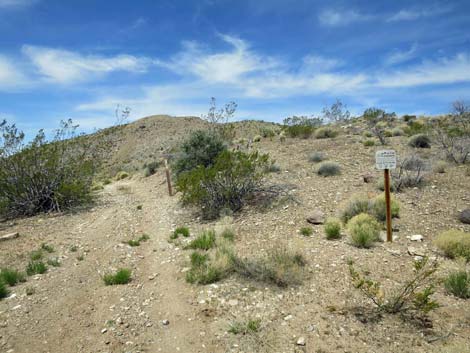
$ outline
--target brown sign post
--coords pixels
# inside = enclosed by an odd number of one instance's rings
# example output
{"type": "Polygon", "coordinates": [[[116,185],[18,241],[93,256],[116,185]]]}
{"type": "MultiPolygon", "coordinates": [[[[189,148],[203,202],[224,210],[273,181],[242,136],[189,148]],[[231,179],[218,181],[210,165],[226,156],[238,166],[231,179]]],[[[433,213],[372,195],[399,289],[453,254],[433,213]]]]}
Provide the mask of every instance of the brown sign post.
{"type": "Polygon", "coordinates": [[[392,239],[391,208],[390,181],[390,169],[396,169],[396,152],[393,150],[381,150],[376,152],[376,168],[380,170],[384,170],[384,188],[385,192],[386,214],[387,241],[392,243],[393,237],[392,239]]]}
{"type": "Polygon", "coordinates": [[[165,165],[165,169],[167,182],[169,194],[169,196],[172,196],[173,193],[172,188],[170,173],[170,172],[167,159],[164,160],[165,165]]]}

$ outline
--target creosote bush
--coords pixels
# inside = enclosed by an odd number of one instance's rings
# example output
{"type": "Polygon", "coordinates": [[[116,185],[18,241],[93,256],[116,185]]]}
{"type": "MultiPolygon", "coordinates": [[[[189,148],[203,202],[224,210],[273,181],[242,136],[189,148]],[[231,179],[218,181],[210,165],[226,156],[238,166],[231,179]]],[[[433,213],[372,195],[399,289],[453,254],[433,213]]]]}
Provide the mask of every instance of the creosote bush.
{"type": "Polygon", "coordinates": [[[434,289],[436,281],[434,275],[437,270],[437,261],[431,262],[425,257],[419,260],[413,262],[414,268],[413,275],[410,279],[405,281],[400,287],[396,289],[392,295],[387,295],[382,288],[380,283],[362,275],[355,269],[352,262],[349,263],[349,268],[352,281],[354,287],[360,290],[365,297],[372,301],[379,311],[391,314],[406,313],[410,313],[425,316],[431,311],[439,307],[438,303],[431,298],[434,293],[434,289]]]}
{"type": "Polygon", "coordinates": [[[338,175],[342,172],[341,171],[340,165],[334,162],[322,162],[319,166],[317,172],[318,175],[326,177],[338,175]]]}
{"type": "Polygon", "coordinates": [[[2,268],[0,274],[0,281],[2,281],[10,286],[14,286],[19,283],[21,282],[25,282],[26,280],[24,273],[20,272],[16,270],[7,268],[2,268]]]}
{"type": "Polygon", "coordinates": [[[470,298],[470,273],[464,270],[458,270],[460,271],[455,271],[451,273],[446,277],[444,281],[444,285],[448,293],[460,298],[465,299],[470,298]]]}
{"type": "Polygon", "coordinates": [[[181,173],[178,178],[176,184],[178,191],[182,192],[182,198],[183,204],[198,206],[204,219],[214,219],[220,216],[221,211],[225,209],[235,212],[241,209],[248,198],[261,188],[270,163],[268,155],[255,152],[247,154],[240,151],[223,151],[217,158],[214,165],[205,168],[201,166],[188,172],[181,173]]]}
{"type": "Polygon", "coordinates": [[[126,284],[130,282],[131,280],[131,274],[132,274],[131,270],[126,268],[121,268],[123,269],[119,269],[116,273],[112,274],[107,274],[103,276],[103,280],[106,285],[117,285],[126,284]]]}
{"type": "Polygon", "coordinates": [[[430,137],[424,134],[418,134],[411,137],[408,142],[408,145],[415,148],[430,148],[431,146],[431,142],[430,137]]]}
{"type": "Polygon", "coordinates": [[[333,239],[337,239],[341,237],[341,224],[339,220],[335,218],[328,218],[325,223],[324,225],[324,229],[326,236],[326,238],[330,240],[333,239]]]}
{"type": "Polygon", "coordinates": [[[48,141],[42,129],[31,142],[26,143],[24,133],[18,130],[15,125],[8,125],[5,121],[0,123],[0,218],[12,218],[20,216],[30,216],[44,212],[64,211],[76,206],[84,205],[92,201],[92,190],[94,172],[99,164],[98,151],[100,146],[96,144],[90,144],[81,136],[75,135],[76,127],[72,121],[62,121],[53,139],[48,141]]]}
{"type": "Polygon", "coordinates": [[[465,258],[467,262],[470,262],[470,234],[462,231],[456,230],[449,230],[440,234],[435,238],[434,243],[447,257],[452,258],[456,258],[461,257],[465,258]]]}
{"type": "Polygon", "coordinates": [[[369,215],[364,213],[358,215],[353,217],[348,223],[347,227],[350,234],[351,240],[353,245],[359,248],[370,248],[374,242],[378,241],[381,228],[380,224],[376,220],[376,219],[369,215]]]}

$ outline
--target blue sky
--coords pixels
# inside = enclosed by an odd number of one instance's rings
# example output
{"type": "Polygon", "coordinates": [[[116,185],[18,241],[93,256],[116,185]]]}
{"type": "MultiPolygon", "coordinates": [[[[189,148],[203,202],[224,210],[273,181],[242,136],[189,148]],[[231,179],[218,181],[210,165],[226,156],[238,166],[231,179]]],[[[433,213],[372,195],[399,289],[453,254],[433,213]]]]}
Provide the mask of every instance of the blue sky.
{"type": "Polygon", "coordinates": [[[340,98],[354,114],[360,114],[366,107],[375,106],[402,114],[436,114],[448,112],[453,99],[470,99],[470,1],[401,1],[213,0],[96,1],[86,0],[0,0],[0,117],[16,123],[24,131],[56,127],[61,119],[72,118],[86,131],[113,125],[116,104],[131,106],[131,120],[154,114],[199,115],[207,111],[210,97],[214,96],[220,104],[233,100],[238,103],[237,118],[279,121],[290,115],[319,114],[324,106],[340,98]]]}

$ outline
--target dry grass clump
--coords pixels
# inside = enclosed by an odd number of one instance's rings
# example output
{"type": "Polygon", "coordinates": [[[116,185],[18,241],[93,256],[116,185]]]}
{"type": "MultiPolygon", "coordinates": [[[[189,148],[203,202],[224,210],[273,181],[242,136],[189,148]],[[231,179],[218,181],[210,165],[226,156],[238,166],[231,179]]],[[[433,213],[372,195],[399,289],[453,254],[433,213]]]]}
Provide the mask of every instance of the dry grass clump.
{"type": "Polygon", "coordinates": [[[325,223],[324,225],[324,229],[326,236],[326,238],[330,240],[333,239],[337,239],[341,237],[341,223],[339,219],[333,218],[328,218],[325,223]]]}
{"type": "Polygon", "coordinates": [[[131,271],[130,269],[122,268],[123,269],[119,269],[116,273],[112,274],[107,274],[103,276],[103,280],[106,285],[117,285],[126,284],[130,282],[131,280],[131,271]]]}
{"type": "MultiPolygon", "coordinates": [[[[344,208],[341,213],[341,220],[346,224],[350,219],[359,214],[364,213],[368,214],[374,217],[379,221],[384,222],[386,219],[386,212],[385,197],[383,194],[371,199],[365,195],[361,195],[355,196],[349,200],[344,208]]],[[[400,205],[392,195],[391,198],[391,208],[392,218],[396,218],[399,217],[400,205]]]]}
{"type": "Polygon", "coordinates": [[[340,165],[334,162],[324,162],[322,163],[321,163],[317,171],[318,175],[326,177],[340,175],[341,171],[340,165]]]}
{"type": "Polygon", "coordinates": [[[460,298],[465,299],[470,298],[470,273],[464,270],[458,270],[460,271],[455,271],[451,273],[446,277],[444,281],[444,285],[448,293],[460,298]]]}
{"type": "Polygon", "coordinates": [[[470,233],[466,233],[462,231],[456,230],[448,230],[438,235],[434,241],[434,243],[447,257],[452,258],[456,258],[461,257],[465,258],[467,262],[470,262],[470,233]]]}
{"type": "Polygon", "coordinates": [[[348,223],[348,230],[350,234],[351,240],[353,245],[360,248],[370,248],[374,242],[378,241],[381,228],[380,224],[371,216],[367,214],[363,213],[353,217],[348,223]]]}
{"type": "Polygon", "coordinates": [[[315,132],[315,138],[319,139],[332,138],[336,137],[338,135],[338,131],[330,127],[319,127],[315,132]]]}

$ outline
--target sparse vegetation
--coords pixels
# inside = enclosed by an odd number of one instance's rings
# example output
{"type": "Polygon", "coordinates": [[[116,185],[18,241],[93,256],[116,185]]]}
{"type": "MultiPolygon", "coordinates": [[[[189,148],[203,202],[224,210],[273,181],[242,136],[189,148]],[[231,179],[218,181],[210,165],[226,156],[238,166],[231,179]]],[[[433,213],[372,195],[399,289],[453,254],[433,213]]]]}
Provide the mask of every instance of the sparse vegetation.
{"type": "Polygon", "coordinates": [[[26,270],[27,275],[29,276],[37,274],[42,274],[46,272],[47,270],[47,266],[44,262],[31,260],[28,264],[26,270]]]}
{"type": "Polygon", "coordinates": [[[2,281],[10,286],[14,286],[19,283],[21,282],[25,282],[26,280],[24,273],[18,271],[14,269],[4,268],[2,268],[0,274],[0,282],[2,281]]]}
{"type": "Polygon", "coordinates": [[[117,181],[125,179],[129,177],[129,173],[128,173],[124,171],[120,171],[116,174],[115,179],[116,181],[117,179],[117,181]]]}
{"type": "Polygon", "coordinates": [[[318,163],[323,161],[326,159],[326,155],[322,152],[314,152],[309,155],[309,161],[313,163],[318,163]]]}
{"type": "Polygon", "coordinates": [[[348,223],[348,230],[350,234],[351,240],[353,245],[360,248],[370,248],[373,244],[375,242],[379,240],[379,235],[381,227],[379,223],[371,216],[362,212],[361,214],[353,217],[348,223]]]}
{"type": "Polygon", "coordinates": [[[322,162],[319,166],[317,172],[318,175],[326,177],[338,175],[342,172],[341,171],[340,165],[334,162],[322,162]]]}
{"type": "Polygon", "coordinates": [[[470,234],[462,231],[456,230],[449,230],[440,234],[435,238],[434,243],[447,257],[452,258],[457,258],[461,257],[465,258],[467,262],[470,262],[470,234]]]}
{"type": "Polygon", "coordinates": [[[370,211],[373,206],[373,201],[368,198],[368,197],[364,195],[355,196],[350,199],[344,208],[341,213],[341,219],[344,224],[348,223],[351,218],[362,213],[370,213],[370,211]]]}
{"type": "Polygon", "coordinates": [[[0,300],[7,297],[9,294],[9,290],[8,290],[7,286],[3,280],[0,280],[0,300]]]}
{"type": "Polygon", "coordinates": [[[131,275],[132,273],[130,269],[122,268],[115,273],[113,274],[107,274],[103,276],[103,280],[106,285],[117,285],[126,284],[130,282],[131,280],[131,275]]]}
{"type": "Polygon", "coordinates": [[[338,131],[330,127],[328,127],[324,126],[326,127],[321,127],[316,130],[315,133],[315,138],[319,139],[332,138],[338,136],[338,131]]]}
{"type": "Polygon", "coordinates": [[[161,163],[160,161],[151,161],[153,162],[144,163],[143,168],[145,177],[148,177],[155,174],[159,167],[160,167],[161,163]]]}
{"type": "Polygon", "coordinates": [[[220,236],[225,239],[229,241],[233,242],[235,238],[235,233],[232,229],[228,228],[226,228],[221,232],[220,236]]]}
{"type": "Polygon", "coordinates": [[[184,237],[189,237],[190,235],[190,231],[188,227],[182,226],[180,227],[178,227],[175,229],[170,237],[172,239],[177,239],[180,235],[184,237]]]}
{"type": "Polygon", "coordinates": [[[313,117],[309,118],[305,116],[295,116],[284,119],[284,126],[285,124],[284,130],[288,136],[295,138],[297,137],[306,139],[312,136],[316,128],[322,125],[322,120],[318,118],[313,117]]]}
{"type": "Polygon", "coordinates": [[[33,261],[39,260],[43,258],[43,251],[41,250],[33,250],[30,254],[30,259],[33,261]]]}
{"type": "MultiPolygon", "coordinates": [[[[372,215],[378,220],[382,222],[386,222],[386,209],[385,194],[384,196],[383,194],[378,196],[373,200],[372,207],[371,212],[372,210],[372,215]]],[[[399,218],[400,206],[399,204],[391,194],[391,212],[392,218],[399,218]]]]}
{"type": "Polygon", "coordinates": [[[214,247],[216,243],[216,235],[214,231],[210,230],[208,230],[199,235],[199,236],[190,242],[186,247],[186,249],[193,249],[208,250],[214,247]]]}
{"type": "Polygon", "coordinates": [[[313,233],[313,229],[310,227],[302,227],[300,230],[300,234],[304,236],[311,236],[313,233]]]}
{"type": "Polygon", "coordinates": [[[368,147],[375,146],[376,144],[375,140],[373,139],[367,139],[363,141],[363,145],[366,147],[368,147]]]}
{"type": "Polygon", "coordinates": [[[49,253],[53,253],[55,250],[53,246],[46,243],[42,243],[41,245],[41,249],[49,253]]]}
{"type": "Polygon", "coordinates": [[[386,113],[384,110],[376,108],[369,108],[363,113],[363,117],[367,124],[372,134],[379,139],[381,145],[385,145],[387,143],[386,139],[385,132],[395,118],[395,113],[386,113]]]}
{"type": "Polygon", "coordinates": [[[447,163],[444,161],[438,161],[434,166],[433,170],[434,170],[435,174],[436,173],[442,174],[446,172],[447,167],[447,163]]]}
{"type": "Polygon", "coordinates": [[[470,275],[467,271],[463,270],[458,270],[460,271],[455,271],[451,273],[445,278],[444,283],[447,292],[459,298],[466,299],[470,298],[470,275]]]}
{"type": "Polygon", "coordinates": [[[416,134],[418,135],[414,135],[409,139],[408,144],[410,147],[419,148],[430,148],[431,146],[431,142],[430,137],[424,134],[416,134]]]}
{"type": "Polygon", "coordinates": [[[328,218],[325,223],[324,225],[324,229],[326,236],[326,238],[330,240],[333,239],[337,239],[341,237],[341,224],[339,220],[335,218],[328,218]]]}
{"type": "Polygon", "coordinates": [[[258,320],[253,320],[251,319],[245,322],[235,322],[231,324],[228,330],[228,332],[236,335],[240,334],[244,335],[252,333],[255,333],[259,331],[261,326],[261,320],[257,319],[258,320]]]}
{"type": "Polygon", "coordinates": [[[420,158],[416,156],[412,156],[410,157],[406,157],[398,164],[398,168],[391,173],[392,182],[397,192],[403,191],[406,188],[418,187],[423,185],[425,181],[426,169],[426,163],[420,158]]]}
{"type": "Polygon", "coordinates": [[[146,234],[142,234],[138,239],[132,239],[125,242],[127,244],[132,247],[135,247],[140,246],[141,243],[146,241],[151,238],[146,234]]]}

